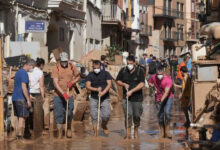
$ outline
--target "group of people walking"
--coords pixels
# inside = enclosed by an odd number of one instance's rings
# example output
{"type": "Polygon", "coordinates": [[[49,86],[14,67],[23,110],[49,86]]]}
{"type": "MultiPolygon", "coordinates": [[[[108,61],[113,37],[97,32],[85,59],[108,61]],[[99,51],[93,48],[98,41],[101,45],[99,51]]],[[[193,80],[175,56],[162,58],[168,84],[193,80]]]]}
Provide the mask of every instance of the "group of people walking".
{"type": "MultiPolygon", "coordinates": [[[[172,138],[169,132],[170,126],[172,105],[173,101],[173,81],[171,77],[167,75],[165,70],[166,66],[166,61],[162,60],[159,61],[152,55],[146,60],[147,55],[143,55],[143,60],[137,65],[134,55],[127,56],[127,65],[120,70],[116,79],[115,79],[118,85],[123,87],[123,107],[125,119],[126,139],[131,139],[131,128],[134,124],[134,138],[138,140],[138,130],[141,120],[141,116],[143,112],[143,90],[146,80],[148,80],[149,85],[157,89],[156,102],[156,106],[158,110],[158,120],[160,131],[160,138],[172,138]]],[[[40,100],[44,101],[45,94],[44,89],[44,83],[43,68],[45,63],[44,60],[39,58],[36,62],[31,59],[26,62],[20,70],[16,73],[15,78],[13,97],[12,96],[14,110],[14,114],[16,118],[16,137],[21,140],[24,135],[24,122],[28,120],[30,109],[33,104],[33,101],[40,100]]],[[[73,117],[74,102],[72,89],[76,83],[80,80],[80,74],[75,64],[69,63],[68,54],[63,51],[60,55],[60,61],[54,66],[52,74],[53,82],[55,89],[55,95],[53,100],[54,106],[54,117],[58,132],[58,137],[60,140],[63,136],[63,125],[67,123],[67,132],[66,136],[71,139],[72,135],[71,125],[73,117]],[[65,116],[68,109],[67,118],[65,116]]],[[[90,102],[90,113],[94,131],[94,136],[98,136],[99,121],[101,121],[101,126],[105,134],[109,134],[108,123],[111,112],[109,91],[112,86],[112,81],[113,79],[105,67],[106,65],[103,56],[101,60],[93,60],[93,71],[89,73],[85,80],[87,90],[92,91],[89,98],[90,102]]],[[[185,78],[186,68],[180,68],[180,71],[185,78]]],[[[186,85],[188,81],[183,80],[184,85],[186,85]]],[[[25,126],[28,131],[27,122],[25,126]]]]}

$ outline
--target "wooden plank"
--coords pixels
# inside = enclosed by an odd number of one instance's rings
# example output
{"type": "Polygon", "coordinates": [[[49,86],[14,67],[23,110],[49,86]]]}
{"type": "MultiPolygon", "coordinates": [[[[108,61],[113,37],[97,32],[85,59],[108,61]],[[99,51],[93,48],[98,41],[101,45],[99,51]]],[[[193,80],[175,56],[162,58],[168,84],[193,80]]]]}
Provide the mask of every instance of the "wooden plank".
{"type": "Polygon", "coordinates": [[[205,103],[207,94],[208,94],[213,87],[214,86],[216,85],[216,82],[193,82],[193,107],[192,105],[193,111],[193,121],[198,120],[198,118],[201,114],[203,110],[205,103]]]}

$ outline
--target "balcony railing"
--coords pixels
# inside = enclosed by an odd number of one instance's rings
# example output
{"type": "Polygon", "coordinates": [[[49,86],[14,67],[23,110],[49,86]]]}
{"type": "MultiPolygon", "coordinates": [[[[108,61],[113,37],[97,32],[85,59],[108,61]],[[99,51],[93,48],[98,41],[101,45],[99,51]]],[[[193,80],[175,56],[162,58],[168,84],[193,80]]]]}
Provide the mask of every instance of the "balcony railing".
{"type": "Polygon", "coordinates": [[[141,35],[152,36],[152,26],[146,26],[148,25],[144,26],[144,29],[142,25],[140,25],[140,33],[141,35]]]}
{"type": "Polygon", "coordinates": [[[121,10],[119,6],[115,4],[111,4],[107,3],[108,4],[104,4],[103,3],[102,8],[103,21],[112,21],[121,22],[121,10]]]}
{"type": "Polygon", "coordinates": [[[188,33],[186,38],[186,42],[187,41],[195,42],[198,41],[199,38],[196,33],[188,33]]]}
{"type": "Polygon", "coordinates": [[[68,4],[72,5],[76,8],[82,10],[83,6],[83,0],[48,0],[48,8],[58,8],[62,2],[68,4]]]}
{"type": "Polygon", "coordinates": [[[179,19],[184,19],[184,12],[178,11],[177,10],[177,15],[179,19]]]}
{"type": "Polygon", "coordinates": [[[161,34],[161,39],[164,41],[170,42],[168,41],[173,42],[178,40],[178,32],[172,31],[167,31],[163,30],[161,34]]]}
{"type": "Polygon", "coordinates": [[[162,17],[167,18],[174,19],[178,17],[178,15],[177,11],[173,9],[165,8],[154,7],[154,17],[162,17]]]}
{"type": "Polygon", "coordinates": [[[180,32],[177,32],[178,38],[178,40],[183,41],[184,39],[184,34],[180,32]]]}

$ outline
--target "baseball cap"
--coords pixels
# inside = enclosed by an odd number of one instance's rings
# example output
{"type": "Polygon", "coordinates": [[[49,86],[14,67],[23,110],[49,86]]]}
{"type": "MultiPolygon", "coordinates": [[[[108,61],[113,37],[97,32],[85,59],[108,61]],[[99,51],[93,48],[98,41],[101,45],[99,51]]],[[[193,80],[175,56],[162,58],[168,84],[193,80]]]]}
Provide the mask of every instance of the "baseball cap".
{"type": "Polygon", "coordinates": [[[68,54],[65,52],[61,52],[60,55],[60,61],[69,61],[68,54]]]}

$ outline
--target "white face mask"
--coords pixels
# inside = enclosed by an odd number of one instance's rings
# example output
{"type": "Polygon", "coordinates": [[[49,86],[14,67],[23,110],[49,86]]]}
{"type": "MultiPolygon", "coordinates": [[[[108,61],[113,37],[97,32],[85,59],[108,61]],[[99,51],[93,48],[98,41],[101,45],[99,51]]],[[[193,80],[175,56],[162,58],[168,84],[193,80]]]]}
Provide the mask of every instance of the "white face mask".
{"type": "Polygon", "coordinates": [[[128,65],[127,66],[130,71],[133,70],[134,67],[135,66],[130,64],[128,65]]]}
{"type": "Polygon", "coordinates": [[[33,67],[32,69],[29,70],[30,73],[34,71],[33,67]]]}
{"type": "Polygon", "coordinates": [[[94,69],[94,73],[99,74],[100,73],[100,69],[94,69]]]}
{"type": "Polygon", "coordinates": [[[157,78],[160,80],[162,80],[164,76],[162,75],[157,75],[157,78]]]}

